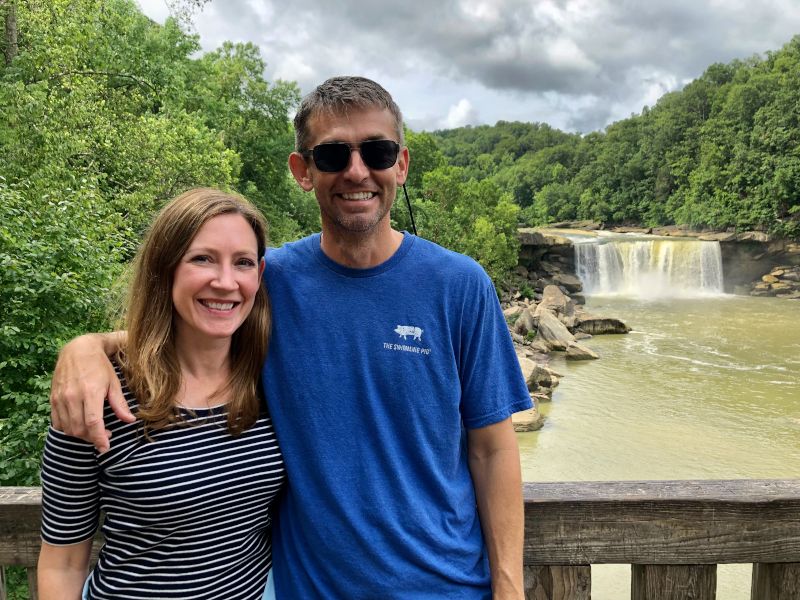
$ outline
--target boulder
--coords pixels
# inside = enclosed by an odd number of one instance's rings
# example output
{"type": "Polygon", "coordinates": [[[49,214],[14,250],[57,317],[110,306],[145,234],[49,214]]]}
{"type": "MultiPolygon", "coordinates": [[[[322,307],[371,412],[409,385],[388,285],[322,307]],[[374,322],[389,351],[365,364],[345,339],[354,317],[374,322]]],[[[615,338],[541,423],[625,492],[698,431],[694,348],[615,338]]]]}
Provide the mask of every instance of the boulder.
{"type": "Polygon", "coordinates": [[[619,226],[611,229],[612,232],[617,233],[624,233],[647,234],[652,234],[652,228],[647,227],[625,226],[619,226]]]}
{"type": "Polygon", "coordinates": [[[544,418],[539,412],[536,403],[533,408],[515,413],[512,414],[512,423],[515,432],[526,432],[535,431],[542,428],[544,422],[544,418]]]}
{"type": "Polygon", "coordinates": [[[765,243],[771,241],[771,236],[765,232],[755,231],[749,231],[736,234],[736,238],[735,238],[737,242],[752,241],[765,243]]]}
{"type": "Polygon", "coordinates": [[[543,341],[543,340],[539,338],[535,338],[530,344],[530,348],[534,351],[543,354],[548,354],[551,350],[548,344],[543,341]]]}
{"type": "Polygon", "coordinates": [[[578,319],[577,315],[573,314],[574,315],[558,315],[559,320],[566,326],[569,331],[574,333],[574,331],[577,326],[578,319]]]}
{"type": "Polygon", "coordinates": [[[769,284],[773,284],[778,282],[779,281],[778,277],[775,276],[770,274],[768,274],[761,277],[762,281],[769,284]]]}
{"type": "Polygon", "coordinates": [[[548,227],[559,229],[570,229],[593,230],[598,230],[602,228],[602,223],[588,220],[583,220],[579,221],[567,221],[555,223],[548,227]]]}
{"type": "Polygon", "coordinates": [[[532,360],[538,364],[546,364],[549,355],[538,352],[529,345],[527,344],[515,344],[515,352],[518,359],[524,358],[532,360]]]}
{"type": "Polygon", "coordinates": [[[652,234],[656,235],[665,236],[682,236],[686,234],[686,230],[678,226],[672,225],[657,227],[652,229],[652,234]]]}
{"type": "Polygon", "coordinates": [[[571,360],[591,360],[600,358],[597,354],[590,349],[575,342],[571,342],[567,347],[566,352],[566,359],[571,360]]]}
{"type": "Polygon", "coordinates": [[[728,242],[735,241],[736,235],[734,232],[715,232],[711,233],[704,233],[698,236],[698,240],[705,241],[709,241],[728,242]]]}
{"type": "Polygon", "coordinates": [[[800,267],[795,271],[785,272],[782,278],[789,281],[800,282],[800,267]]]}
{"type": "Polygon", "coordinates": [[[553,276],[553,282],[557,285],[563,286],[569,293],[582,291],[582,283],[579,278],[573,275],[561,273],[558,273],[553,276]]]}
{"type": "Polygon", "coordinates": [[[523,336],[527,335],[530,331],[536,331],[536,321],[529,308],[525,308],[520,313],[514,324],[513,332],[514,332],[523,336]]]}
{"type": "Polygon", "coordinates": [[[542,299],[538,305],[534,314],[538,319],[538,313],[542,311],[549,311],[559,315],[570,316],[574,314],[574,302],[555,285],[546,285],[543,291],[542,299]]]}
{"type": "Polygon", "coordinates": [[[546,273],[551,275],[554,274],[561,274],[561,266],[545,260],[541,260],[539,264],[539,268],[546,272],[546,273]]]}
{"type": "Polygon", "coordinates": [[[528,387],[529,391],[534,392],[538,390],[546,390],[554,388],[558,385],[558,375],[547,368],[530,359],[517,357],[518,359],[522,373],[528,387]]]}
{"type": "Polygon", "coordinates": [[[518,239],[522,245],[535,246],[558,246],[562,245],[571,246],[572,242],[568,238],[552,233],[547,233],[531,228],[523,228],[518,230],[518,239]]]}
{"type": "Polygon", "coordinates": [[[537,392],[535,393],[531,393],[530,395],[532,399],[536,403],[537,407],[543,402],[549,402],[553,399],[546,394],[537,392]]]}
{"type": "Polygon", "coordinates": [[[551,350],[565,351],[570,342],[575,342],[574,338],[565,325],[551,312],[546,310],[540,311],[537,310],[538,325],[537,332],[537,339],[541,339],[551,350]]]}
{"type": "Polygon", "coordinates": [[[512,318],[518,315],[523,311],[525,307],[517,304],[509,307],[503,310],[503,314],[506,319],[512,318]]]}
{"type": "Polygon", "coordinates": [[[620,320],[616,318],[594,316],[587,313],[578,314],[577,330],[593,335],[612,334],[626,334],[632,329],[620,320]]]}

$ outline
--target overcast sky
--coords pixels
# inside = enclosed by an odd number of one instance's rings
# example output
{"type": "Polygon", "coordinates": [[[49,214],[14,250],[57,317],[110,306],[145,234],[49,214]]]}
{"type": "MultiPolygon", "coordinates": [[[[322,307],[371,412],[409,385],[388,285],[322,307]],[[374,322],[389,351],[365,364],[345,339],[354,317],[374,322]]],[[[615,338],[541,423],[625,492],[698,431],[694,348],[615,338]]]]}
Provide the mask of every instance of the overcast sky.
{"type": "MultiPolygon", "coordinates": [[[[776,50],[800,32],[800,0],[393,0],[211,0],[193,20],[205,50],[215,49],[225,40],[257,43],[267,64],[265,78],[297,81],[303,94],[332,75],[355,74],[373,78],[389,90],[403,111],[407,125],[417,131],[509,121],[544,122],[563,130],[585,132],[599,129],[655,103],[662,94],[679,88],[700,75],[708,65],[776,50]]],[[[147,15],[162,23],[168,14],[165,0],[137,0],[147,15]]]]}

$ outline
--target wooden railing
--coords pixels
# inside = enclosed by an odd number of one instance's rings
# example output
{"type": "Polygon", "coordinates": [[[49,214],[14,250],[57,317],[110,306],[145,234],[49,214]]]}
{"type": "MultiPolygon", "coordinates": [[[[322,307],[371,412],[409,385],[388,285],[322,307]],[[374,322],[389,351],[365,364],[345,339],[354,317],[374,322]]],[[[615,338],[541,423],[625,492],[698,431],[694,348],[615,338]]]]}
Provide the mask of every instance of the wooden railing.
{"type": "Polygon", "coordinates": [[[716,565],[727,563],[754,563],[750,596],[752,600],[800,600],[800,480],[734,480],[730,481],[696,481],[565,483],[524,483],[525,512],[525,545],[524,556],[527,600],[586,600],[590,598],[592,564],[631,564],[631,600],[710,600],[716,597],[716,565]]]}
{"type": "MultiPolygon", "coordinates": [[[[589,600],[592,564],[632,564],[631,600],[708,600],[716,598],[716,564],[753,563],[751,600],[800,600],[800,480],[736,480],[732,481],[705,481],[538,483],[524,483],[525,513],[525,543],[524,554],[526,599],[531,600],[589,600]]],[[[31,586],[31,598],[35,598],[35,568],[39,547],[40,492],[38,488],[0,488],[0,565],[27,567],[31,586]]],[[[0,600],[5,600],[5,581],[0,587],[0,600]]]]}

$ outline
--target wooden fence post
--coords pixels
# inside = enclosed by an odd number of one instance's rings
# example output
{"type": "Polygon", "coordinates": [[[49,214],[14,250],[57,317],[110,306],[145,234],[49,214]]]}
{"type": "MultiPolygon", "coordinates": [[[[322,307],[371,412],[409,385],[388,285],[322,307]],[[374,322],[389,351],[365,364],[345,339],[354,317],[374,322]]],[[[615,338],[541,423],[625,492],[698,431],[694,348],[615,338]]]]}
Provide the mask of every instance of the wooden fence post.
{"type": "Polygon", "coordinates": [[[714,600],[716,596],[716,565],[632,565],[631,600],[714,600]]]}
{"type": "Polygon", "coordinates": [[[551,566],[524,566],[524,576],[525,600],[591,600],[591,569],[590,565],[568,566],[551,566]]]}
{"type": "Polygon", "coordinates": [[[753,570],[751,593],[751,600],[792,600],[800,597],[800,563],[754,563],[753,570]]]}
{"type": "Polygon", "coordinates": [[[26,570],[27,574],[27,578],[29,589],[29,600],[38,600],[38,571],[36,567],[28,567],[26,570]]]}

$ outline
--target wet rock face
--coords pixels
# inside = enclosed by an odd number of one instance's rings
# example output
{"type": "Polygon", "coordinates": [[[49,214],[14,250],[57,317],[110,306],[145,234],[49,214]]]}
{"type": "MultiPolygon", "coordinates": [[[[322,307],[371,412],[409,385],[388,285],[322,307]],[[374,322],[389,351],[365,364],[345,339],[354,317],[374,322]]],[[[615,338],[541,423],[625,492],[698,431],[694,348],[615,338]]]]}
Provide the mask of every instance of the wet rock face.
{"type": "Polygon", "coordinates": [[[778,265],[769,272],[761,277],[761,281],[755,282],[752,286],[750,294],[754,296],[771,296],[792,299],[800,299],[800,266],[788,265],[778,265]]]}
{"type": "Polygon", "coordinates": [[[728,240],[721,240],[721,246],[726,292],[747,293],[751,290],[758,292],[754,295],[778,295],[769,293],[769,288],[754,289],[757,283],[778,283],[763,281],[762,277],[784,267],[792,268],[800,266],[800,244],[789,240],[774,240],[766,237],[760,232],[743,232],[728,240]]]}
{"type": "Polygon", "coordinates": [[[518,234],[521,245],[519,256],[519,266],[514,274],[518,277],[520,287],[527,286],[539,293],[549,284],[561,285],[566,293],[581,291],[581,283],[575,276],[575,261],[573,244],[568,238],[555,234],[534,229],[519,229],[518,234]]]}

